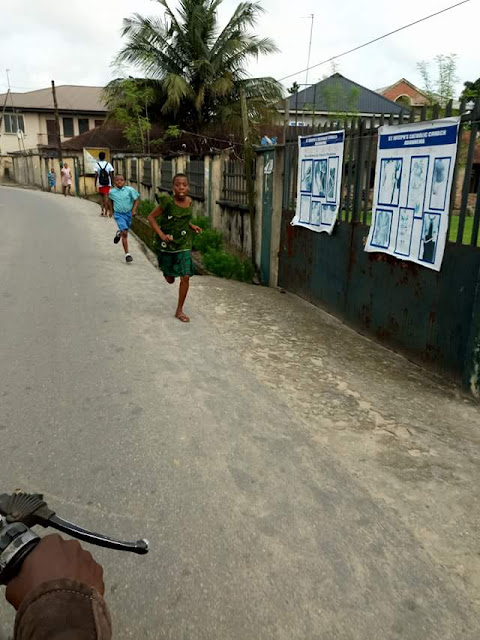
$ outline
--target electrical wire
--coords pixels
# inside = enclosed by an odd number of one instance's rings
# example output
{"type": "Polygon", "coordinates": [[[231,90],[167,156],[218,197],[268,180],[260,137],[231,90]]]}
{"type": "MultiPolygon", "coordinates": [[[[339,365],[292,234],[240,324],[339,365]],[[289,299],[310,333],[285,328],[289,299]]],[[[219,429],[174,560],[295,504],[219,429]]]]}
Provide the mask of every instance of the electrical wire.
{"type": "MultiPolygon", "coordinates": [[[[366,47],[399,32],[437,16],[469,2],[472,0],[462,0],[462,1],[441,10],[410,23],[360,45],[342,53],[331,57],[308,68],[308,70],[314,69],[318,67],[366,47]]],[[[304,69],[288,75],[280,79],[279,82],[280,82],[301,74],[307,71],[307,69],[304,69]]]]}

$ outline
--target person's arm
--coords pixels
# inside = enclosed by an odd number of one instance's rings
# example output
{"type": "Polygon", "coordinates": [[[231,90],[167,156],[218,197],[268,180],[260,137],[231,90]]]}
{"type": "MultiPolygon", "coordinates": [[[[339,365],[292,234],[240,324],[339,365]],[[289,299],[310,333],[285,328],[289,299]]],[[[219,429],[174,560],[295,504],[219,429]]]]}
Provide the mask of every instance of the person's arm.
{"type": "Polygon", "coordinates": [[[196,234],[200,234],[204,231],[203,230],[202,228],[198,226],[193,224],[190,221],[189,226],[196,234]]]}
{"type": "Polygon", "coordinates": [[[140,198],[137,198],[134,202],[132,210],[132,216],[136,216],[139,204],[140,198]]]}
{"type": "Polygon", "coordinates": [[[17,610],[14,633],[15,640],[32,640],[40,635],[43,640],[82,640],[87,637],[93,640],[111,640],[111,617],[103,597],[105,591],[102,567],[96,563],[89,552],[85,551],[77,541],[65,540],[58,535],[51,535],[42,539],[33,552],[27,556],[18,575],[7,585],[6,598],[17,610]]]}
{"type": "Polygon", "coordinates": [[[114,211],[113,200],[112,202],[111,193],[108,200],[109,217],[112,218],[114,211]]]}
{"type": "Polygon", "coordinates": [[[157,222],[157,218],[163,215],[163,208],[159,205],[148,215],[147,220],[150,225],[156,233],[161,239],[161,240],[165,242],[169,242],[173,240],[173,236],[164,234],[160,228],[157,222]]]}

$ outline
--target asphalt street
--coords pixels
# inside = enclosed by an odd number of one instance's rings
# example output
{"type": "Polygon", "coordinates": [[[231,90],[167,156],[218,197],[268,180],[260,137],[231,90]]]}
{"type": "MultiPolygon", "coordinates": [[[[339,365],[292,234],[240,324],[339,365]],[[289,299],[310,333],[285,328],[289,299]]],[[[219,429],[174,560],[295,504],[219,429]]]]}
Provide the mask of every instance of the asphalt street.
{"type": "MultiPolygon", "coordinates": [[[[289,403],[248,369],[239,353],[229,348],[220,319],[207,312],[198,292],[185,307],[193,321],[187,326],[173,318],[177,289],[167,285],[134,241],[131,250],[135,262],[125,265],[120,246],[113,246],[114,224],[98,216],[99,210],[89,201],[0,186],[0,434],[2,438],[0,488],[43,492],[58,514],[100,532],[125,539],[148,538],[152,551],[144,557],[90,548],[104,566],[115,637],[197,640],[466,640],[478,638],[478,617],[459,580],[431,558],[428,549],[418,541],[395,510],[371,494],[337,452],[308,436],[289,403]]],[[[0,610],[6,628],[14,620],[6,604],[0,610]]],[[[192,289],[202,280],[194,277],[192,289]]]]}

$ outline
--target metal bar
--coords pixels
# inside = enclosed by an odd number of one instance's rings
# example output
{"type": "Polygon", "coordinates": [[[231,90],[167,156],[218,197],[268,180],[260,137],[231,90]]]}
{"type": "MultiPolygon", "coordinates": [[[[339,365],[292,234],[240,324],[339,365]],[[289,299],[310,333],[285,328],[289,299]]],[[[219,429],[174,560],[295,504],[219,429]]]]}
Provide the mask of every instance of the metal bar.
{"type": "Polygon", "coordinates": [[[477,190],[476,205],[474,215],[471,243],[472,246],[477,246],[479,233],[480,221],[480,179],[477,190]]]}
{"type": "Polygon", "coordinates": [[[370,134],[368,139],[367,162],[365,185],[365,194],[363,215],[362,222],[367,225],[368,222],[368,209],[370,194],[370,188],[371,170],[372,166],[374,145],[375,131],[375,118],[372,116],[370,124],[370,134]]]}
{"type": "Polygon", "coordinates": [[[351,196],[351,190],[353,175],[353,168],[354,146],[355,126],[355,122],[353,119],[350,130],[349,144],[348,167],[347,188],[345,205],[345,219],[347,222],[350,220],[351,196]]]}
{"type": "Polygon", "coordinates": [[[353,197],[353,208],[352,221],[355,222],[359,220],[362,200],[362,180],[365,167],[364,155],[365,147],[364,141],[365,125],[365,121],[361,118],[359,122],[357,141],[356,147],[354,192],[353,197]]]}
{"type": "Polygon", "coordinates": [[[399,120],[398,124],[400,124],[400,125],[404,123],[404,115],[403,110],[402,110],[399,116],[399,120]]]}
{"type": "MultiPolygon", "coordinates": [[[[347,162],[344,161],[347,155],[347,144],[348,136],[347,138],[348,133],[347,122],[346,117],[343,123],[343,128],[345,132],[345,142],[344,151],[345,155],[341,175],[342,173],[341,184],[340,196],[339,209],[339,219],[341,219],[342,210],[344,199],[344,186],[346,182],[347,162]]],[[[345,213],[344,219],[347,220],[349,214],[345,213]]]]}
{"type": "Polygon", "coordinates": [[[468,202],[470,180],[474,157],[478,127],[478,118],[480,114],[480,97],[478,97],[476,101],[472,114],[472,120],[470,134],[470,138],[468,150],[462,194],[461,204],[459,218],[459,224],[456,242],[458,244],[463,244],[463,239],[466,214],[468,202]]]}
{"type": "Polygon", "coordinates": [[[446,106],[445,113],[445,117],[451,117],[452,113],[453,105],[453,99],[450,99],[446,106]]]}
{"type": "Polygon", "coordinates": [[[409,120],[410,124],[411,123],[415,122],[415,111],[413,107],[412,107],[410,111],[409,120]]]}
{"type": "Polygon", "coordinates": [[[424,104],[421,108],[421,110],[420,121],[423,122],[427,120],[427,106],[425,105],[424,104]]]}
{"type": "Polygon", "coordinates": [[[438,103],[436,103],[433,107],[433,112],[432,119],[435,120],[439,118],[439,113],[440,107],[438,103]]]}

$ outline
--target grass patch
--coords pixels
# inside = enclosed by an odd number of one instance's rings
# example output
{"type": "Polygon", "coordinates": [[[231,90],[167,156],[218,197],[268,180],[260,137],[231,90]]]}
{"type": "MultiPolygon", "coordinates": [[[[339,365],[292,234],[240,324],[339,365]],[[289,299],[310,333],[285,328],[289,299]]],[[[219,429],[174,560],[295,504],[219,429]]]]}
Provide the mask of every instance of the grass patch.
{"type": "Polygon", "coordinates": [[[209,249],[203,256],[204,263],[207,270],[220,277],[238,280],[244,282],[251,282],[254,275],[252,263],[247,259],[243,259],[222,249],[209,249]]]}
{"type": "Polygon", "coordinates": [[[138,210],[138,215],[143,216],[141,217],[147,218],[151,211],[156,207],[156,203],[150,200],[140,200],[138,210]]]}

